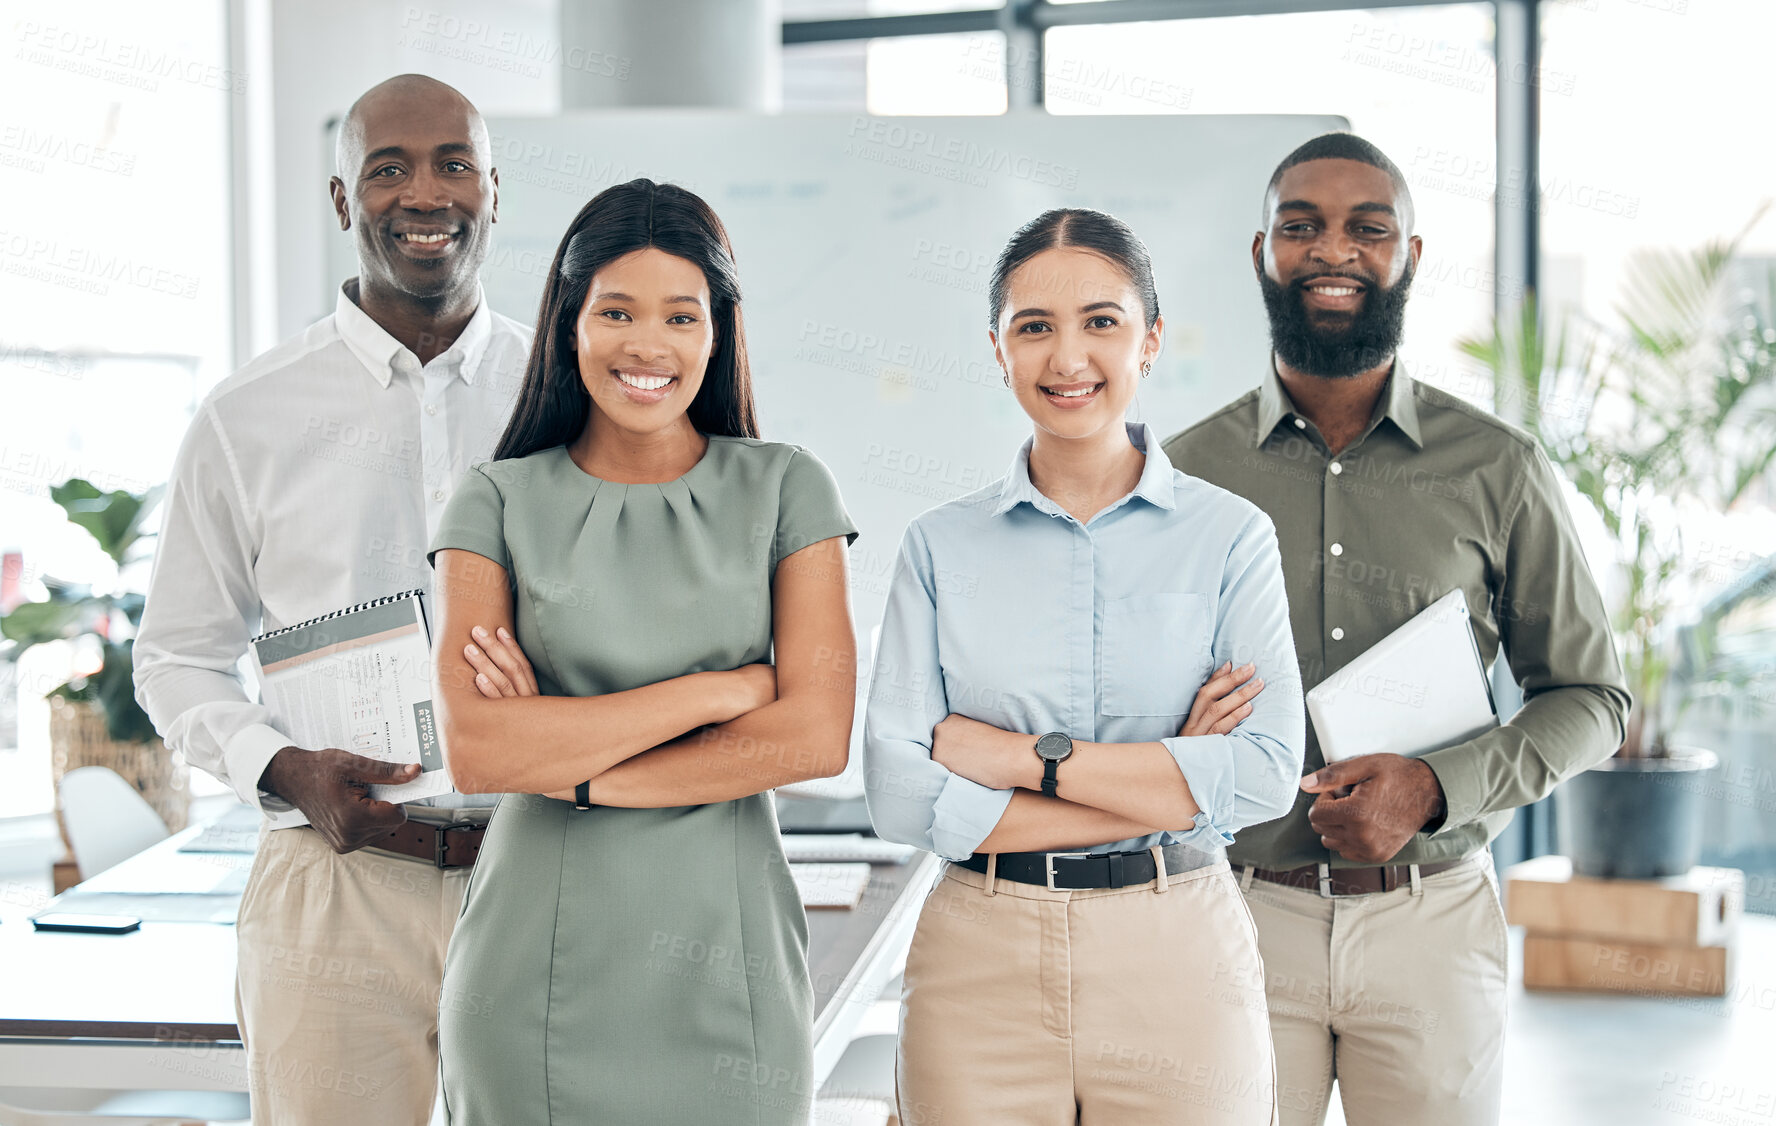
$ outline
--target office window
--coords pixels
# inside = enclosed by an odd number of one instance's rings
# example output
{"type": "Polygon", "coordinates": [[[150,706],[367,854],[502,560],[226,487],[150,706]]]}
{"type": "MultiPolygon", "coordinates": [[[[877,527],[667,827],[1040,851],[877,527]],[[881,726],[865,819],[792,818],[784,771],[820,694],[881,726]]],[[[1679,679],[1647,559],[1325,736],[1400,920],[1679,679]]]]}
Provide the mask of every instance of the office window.
{"type": "Polygon", "coordinates": [[[995,9],[1003,5],[997,0],[782,0],[781,14],[784,21],[849,18],[995,9]]]}
{"type": "MultiPolygon", "coordinates": [[[[225,375],[229,361],[231,312],[229,100],[270,76],[238,73],[229,66],[224,5],[217,0],[176,0],[150,5],[113,0],[78,5],[27,4],[10,24],[7,62],[0,72],[0,192],[8,207],[0,223],[0,307],[14,311],[0,326],[0,550],[23,552],[25,597],[42,597],[43,574],[106,588],[119,581],[113,566],[48,498],[48,487],[70,477],[86,477],[102,487],[139,491],[164,480],[199,390],[225,375]]],[[[28,653],[19,688],[19,733],[0,738],[0,763],[0,817],[40,811],[51,804],[43,691],[60,682],[80,655],[60,645],[28,653]]]]}
{"type": "Polygon", "coordinates": [[[1004,65],[1005,35],[996,32],[984,34],[928,36],[875,40],[868,45],[867,107],[870,113],[880,115],[967,115],[1004,113],[1008,105],[1004,65]]]}
{"type": "Polygon", "coordinates": [[[8,308],[31,308],[34,316],[8,320],[8,344],[56,350],[100,349],[108,353],[186,354],[209,366],[224,363],[228,333],[229,170],[227,148],[229,98],[263,77],[237,73],[228,64],[222,5],[215,0],[185,0],[148,6],[117,0],[71,6],[37,4],[15,23],[7,67],[0,70],[0,179],[9,208],[0,249],[0,299],[8,308]]]}
{"type": "Polygon", "coordinates": [[[914,36],[787,46],[783,51],[784,110],[825,111],[855,109],[878,115],[976,115],[1004,113],[1007,107],[1004,34],[994,32],[975,34],[914,36]]]}
{"type": "MultiPolygon", "coordinates": [[[[1776,216],[1766,211],[1776,179],[1776,153],[1761,136],[1762,109],[1769,101],[1767,46],[1776,32],[1776,8],[1755,4],[1712,4],[1679,0],[1633,3],[1576,0],[1544,6],[1540,220],[1543,244],[1542,293],[1553,317],[1569,312],[1616,332],[1622,327],[1617,310],[1647,250],[1691,250],[1744,233],[1739,290],[1726,298],[1768,303],[1776,260],[1776,216]],[[1677,49],[1704,43],[1706,52],[1677,49]]],[[[1776,632],[1772,632],[1776,563],[1776,496],[1766,484],[1729,513],[1689,512],[1681,517],[1686,560],[1694,567],[1694,596],[1669,627],[1681,629],[1712,601],[1734,606],[1720,617],[1713,667],[1673,733],[1676,740],[1714,749],[1723,759],[1710,781],[1705,805],[1703,862],[1745,869],[1750,910],[1776,913],[1776,699],[1776,632]]]]}
{"type": "MultiPolygon", "coordinates": [[[[1574,0],[1545,6],[1542,69],[1541,214],[1546,298],[1601,315],[1616,305],[1622,273],[1637,252],[1650,247],[1691,247],[1739,233],[1772,197],[1776,174],[1776,151],[1758,137],[1759,110],[1768,102],[1767,47],[1776,30],[1776,7],[1752,4],[1658,3],[1619,4],[1574,0]],[[1706,53],[1692,54],[1671,49],[1677,43],[1709,44],[1706,53]],[[1649,82],[1646,60],[1658,59],[1659,81],[1649,82]]],[[[1768,217],[1751,231],[1745,250],[1754,256],[1776,256],[1776,217],[1768,217]]]]}
{"type": "MultiPolygon", "coordinates": [[[[1004,77],[994,45],[1004,42],[1002,33],[911,36],[790,45],[783,49],[783,102],[785,111],[827,111],[853,109],[880,115],[966,115],[1004,113],[1006,106],[1004,77]]],[[[916,15],[997,9],[1002,4],[981,0],[784,0],[782,14],[785,21],[916,15]]]]}
{"type": "MultiPolygon", "coordinates": [[[[1047,107],[1055,114],[1337,114],[1348,118],[1352,129],[1383,148],[1402,170],[1413,193],[1425,249],[1408,306],[1403,355],[1417,377],[1490,407],[1491,383],[1455,354],[1454,341],[1490,323],[1495,289],[1520,290],[1523,280],[1494,277],[1492,193],[1495,161],[1495,71],[1490,3],[1055,28],[1046,36],[1044,68],[1047,107]]],[[[1262,185],[1253,185],[1251,211],[1228,236],[1246,239],[1257,229],[1262,185]]]]}

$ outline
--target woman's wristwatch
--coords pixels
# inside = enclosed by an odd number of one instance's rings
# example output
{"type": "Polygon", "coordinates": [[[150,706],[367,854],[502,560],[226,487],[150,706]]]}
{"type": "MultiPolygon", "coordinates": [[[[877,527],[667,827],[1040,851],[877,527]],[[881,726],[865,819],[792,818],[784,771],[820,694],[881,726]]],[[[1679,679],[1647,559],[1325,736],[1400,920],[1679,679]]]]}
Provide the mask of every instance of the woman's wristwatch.
{"type": "Polygon", "coordinates": [[[588,810],[592,808],[589,798],[589,780],[577,784],[574,791],[575,795],[574,804],[577,810],[588,810]]]}
{"type": "Polygon", "coordinates": [[[1066,733],[1050,732],[1039,737],[1035,745],[1036,754],[1044,763],[1044,775],[1040,790],[1046,796],[1057,797],[1057,769],[1059,764],[1067,760],[1073,752],[1073,740],[1066,733]]]}

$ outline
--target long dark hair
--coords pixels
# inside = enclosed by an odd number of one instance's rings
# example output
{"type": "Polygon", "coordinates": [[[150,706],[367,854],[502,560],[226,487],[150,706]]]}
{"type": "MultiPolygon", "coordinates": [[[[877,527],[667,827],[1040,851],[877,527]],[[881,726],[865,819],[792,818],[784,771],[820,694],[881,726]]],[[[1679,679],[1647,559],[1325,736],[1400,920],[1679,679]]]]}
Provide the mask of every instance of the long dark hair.
{"type": "Polygon", "coordinates": [[[1124,222],[1102,211],[1080,208],[1059,208],[1046,211],[1020,228],[999,255],[989,285],[989,329],[997,333],[999,318],[1005,304],[1010,277],[1020,266],[1043,251],[1058,247],[1073,247],[1093,251],[1117,265],[1126,274],[1142,301],[1145,326],[1151,328],[1160,314],[1150,257],[1145,245],[1124,222]]]}
{"type": "Polygon", "coordinates": [[[732,249],[725,227],[704,200],[684,188],[642,178],[608,188],[589,201],[572,222],[557,250],[539,309],[537,328],[525,375],[511,419],[495,450],[494,459],[514,458],[574,442],[586,429],[591,401],[578,370],[575,327],[595,272],[632,251],[653,247],[699,266],[710,290],[716,342],[698,393],[686,415],[700,433],[755,438],[758,434],[740,306],[740,292],[732,249]]]}

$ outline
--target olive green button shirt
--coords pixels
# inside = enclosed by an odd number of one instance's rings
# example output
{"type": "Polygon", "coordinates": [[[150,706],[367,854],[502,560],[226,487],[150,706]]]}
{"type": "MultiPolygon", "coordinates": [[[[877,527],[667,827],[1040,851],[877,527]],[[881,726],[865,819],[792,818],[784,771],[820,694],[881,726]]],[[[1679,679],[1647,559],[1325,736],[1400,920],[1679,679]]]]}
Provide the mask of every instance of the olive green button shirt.
{"type": "MultiPolygon", "coordinates": [[[[1490,666],[1501,645],[1526,702],[1509,723],[1463,744],[1425,754],[1446,795],[1445,817],[1407,841],[1395,863],[1428,863],[1472,854],[1502,831],[1515,808],[1546,796],[1560,781],[1608,757],[1620,745],[1629,698],[1601,598],[1583,556],[1555,470],[1532,437],[1459,399],[1411,379],[1398,363],[1367,429],[1335,458],[1313,423],[1298,414],[1273,369],[1257,389],[1163,443],[1175,467],[1241,495],[1263,509],[1276,525],[1303,688],[1311,689],[1451,589],[1464,590],[1483,663],[1490,666]]],[[[1315,795],[1302,793],[1285,817],[1241,830],[1227,854],[1232,862],[1277,869],[1329,861],[1336,868],[1354,864],[1326,850],[1307,818],[1315,795]]],[[[1305,770],[1325,763],[1310,723],[1305,770]]]]}

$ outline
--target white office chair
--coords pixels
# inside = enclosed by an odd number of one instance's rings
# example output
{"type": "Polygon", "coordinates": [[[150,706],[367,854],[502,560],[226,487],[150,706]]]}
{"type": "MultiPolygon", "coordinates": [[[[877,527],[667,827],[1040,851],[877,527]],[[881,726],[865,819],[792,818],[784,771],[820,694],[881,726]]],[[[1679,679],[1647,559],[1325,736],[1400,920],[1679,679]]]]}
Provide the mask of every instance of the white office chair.
{"type": "Polygon", "coordinates": [[[89,766],[69,771],[62,779],[59,790],[67,832],[82,880],[87,880],[170,835],[167,826],[144,798],[125,779],[106,767],[89,766]]]}

